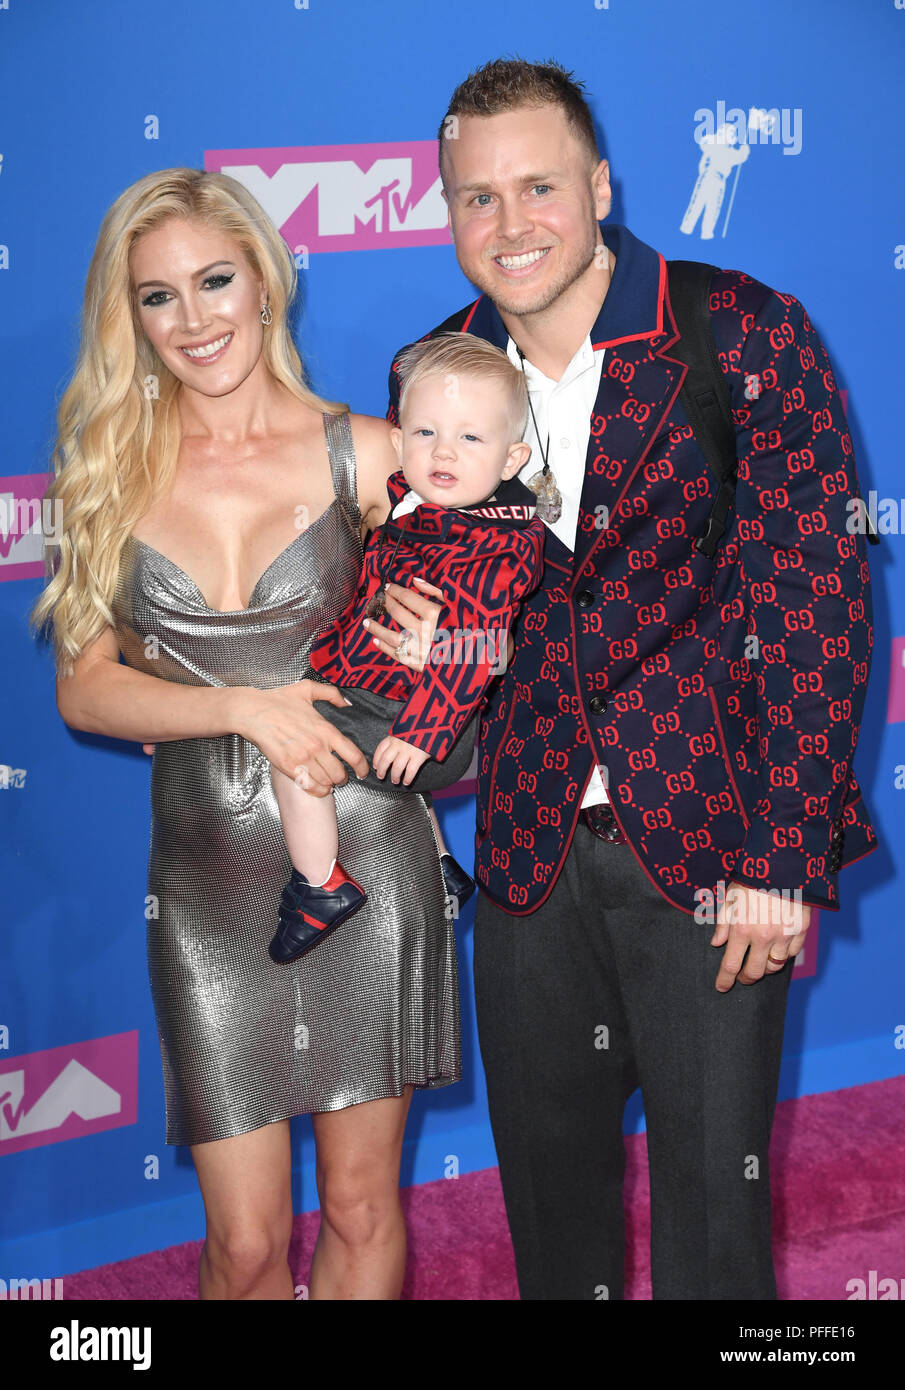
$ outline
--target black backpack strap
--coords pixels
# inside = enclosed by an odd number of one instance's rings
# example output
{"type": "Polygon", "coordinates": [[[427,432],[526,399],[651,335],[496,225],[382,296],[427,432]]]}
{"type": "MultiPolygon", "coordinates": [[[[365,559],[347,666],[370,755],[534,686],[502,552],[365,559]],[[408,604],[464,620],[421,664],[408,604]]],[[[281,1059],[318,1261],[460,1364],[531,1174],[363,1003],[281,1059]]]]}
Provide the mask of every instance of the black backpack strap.
{"type": "Polygon", "coordinates": [[[691,261],[667,260],[669,295],[680,338],[668,351],[688,367],[680,396],[697,442],[718,484],[705,532],[694,543],[696,549],[709,557],[713,556],[718,542],[724,532],[734,499],[738,461],[728,382],[717,357],[710,316],[709,301],[711,277],[717,266],[691,261]]]}

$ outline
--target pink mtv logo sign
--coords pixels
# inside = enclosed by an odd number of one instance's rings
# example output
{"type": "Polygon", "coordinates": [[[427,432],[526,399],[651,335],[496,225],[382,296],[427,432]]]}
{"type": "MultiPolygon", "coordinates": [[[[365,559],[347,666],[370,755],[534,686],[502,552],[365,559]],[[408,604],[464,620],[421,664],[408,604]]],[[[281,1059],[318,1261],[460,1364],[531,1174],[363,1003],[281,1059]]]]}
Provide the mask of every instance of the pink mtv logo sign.
{"type": "Polygon", "coordinates": [[[0,476],[0,582],[44,576],[44,527],[42,517],[42,498],[53,477],[51,473],[0,476]]]}
{"type": "Polygon", "coordinates": [[[138,1031],[133,1031],[0,1060],[0,1155],[75,1138],[137,1123],[138,1031]]]}
{"type": "Polygon", "coordinates": [[[905,637],[898,637],[893,639],[892,647],[887,722],[898,722],[905,721],[905,637]]]}
{"type": "Polygon", "coordinates": [[[230,175],[247,187],[265,208],[294,254],[451,244],[438,167],[438,148],[435,140],[365,144],[206,151],[204,168],[230,175]]]}

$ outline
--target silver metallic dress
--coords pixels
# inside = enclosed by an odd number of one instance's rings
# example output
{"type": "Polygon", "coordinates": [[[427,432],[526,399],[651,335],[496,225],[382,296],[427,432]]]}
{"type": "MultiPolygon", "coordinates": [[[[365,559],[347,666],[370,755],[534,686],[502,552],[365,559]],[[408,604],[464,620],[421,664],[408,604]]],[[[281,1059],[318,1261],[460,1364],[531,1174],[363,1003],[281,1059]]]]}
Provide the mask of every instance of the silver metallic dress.
{"type": "MultiPolygon", "coordinates": [[[[147,924],[149,974],[163,1063],[169,1144],[196,1144],[241,1134],[295,1114],[337,1110],[363,1101],[401,1095],[406,1084],[438,1088],[461,1078],[456,949],[433,831],[423,797],[360,784],[354,776],[335,790],[341,862],[369,893],[365,906],[313,951],[291,964],[274,964],[268,954],[280,893],[290,871],[267,761],[255,746],[237,735],[158,743],[153,759],[149,888],[160,913],[147,924]]],[[[354,454],[348,416],[323,415],[335,496],[325,513],[293,540],[259,578],[246,609],[222,613],[209,607],[196,586],[174,562],[134,537],[125,546],[114,604],[115,625],[125,662],[138,670],[187,685],[276,687],[302,679],[310,645],[352,598],[362,561],[354,454]]]]}

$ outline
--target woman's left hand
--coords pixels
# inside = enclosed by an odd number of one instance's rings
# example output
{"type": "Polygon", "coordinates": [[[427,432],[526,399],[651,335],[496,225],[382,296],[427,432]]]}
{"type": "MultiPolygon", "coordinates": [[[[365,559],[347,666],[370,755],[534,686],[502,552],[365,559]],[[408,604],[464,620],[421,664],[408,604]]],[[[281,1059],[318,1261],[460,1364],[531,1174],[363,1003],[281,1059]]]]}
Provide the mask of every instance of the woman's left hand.
{"type": "Polygon", "coordinates": [[[411,669],[421,671],[428,663],[433,637],[445,604],[441,590],[416,576],[413,580],[415,589],[393,583],[385,584],[385,603],[387,614],[402,628],[401,633],[374,619],[364,619],[366,627],[380,650],[411,669]],[[403,637],[407,632],[410,640],[403,646],[403,637]],[[441,602],[434,602],[432,596],[436,596],[441,602]]]}

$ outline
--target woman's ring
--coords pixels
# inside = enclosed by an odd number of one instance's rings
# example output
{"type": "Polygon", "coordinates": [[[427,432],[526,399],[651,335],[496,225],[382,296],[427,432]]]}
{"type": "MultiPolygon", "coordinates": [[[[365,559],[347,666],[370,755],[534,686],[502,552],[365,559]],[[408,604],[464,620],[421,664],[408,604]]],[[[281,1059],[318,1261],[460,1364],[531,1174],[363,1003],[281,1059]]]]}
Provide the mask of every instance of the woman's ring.
{"type": "Polygon", "coordinates": [[[410,630],[405,630],[402,634],[401,638],[395,650],[395,658],[401,660],[409,655],[408,646],[410,640],[413,635],[410,630]]]}

